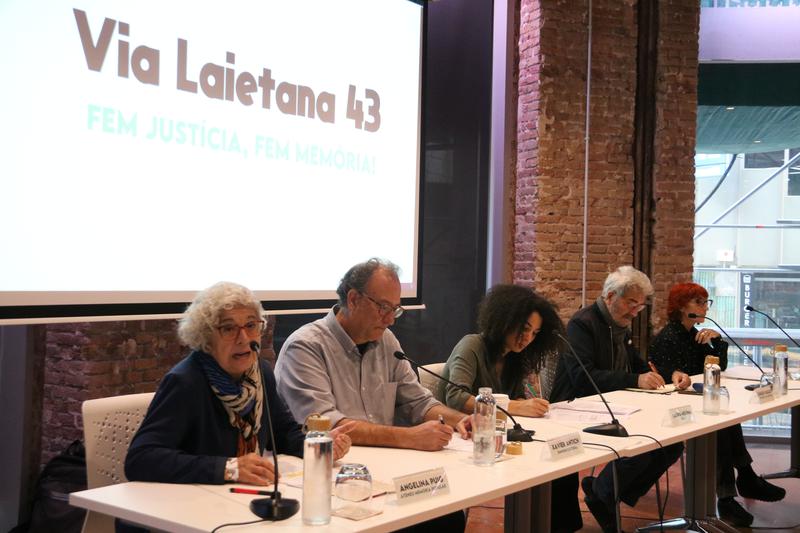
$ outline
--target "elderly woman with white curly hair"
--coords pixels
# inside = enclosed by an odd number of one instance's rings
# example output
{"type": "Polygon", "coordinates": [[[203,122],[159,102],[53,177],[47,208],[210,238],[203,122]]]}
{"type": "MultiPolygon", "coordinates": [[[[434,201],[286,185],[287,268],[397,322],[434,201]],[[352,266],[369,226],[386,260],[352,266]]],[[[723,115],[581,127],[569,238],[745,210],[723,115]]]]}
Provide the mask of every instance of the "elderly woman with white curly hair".
{"type": "MultiPolygon", "coordinates": [[[[165,375],[161,382],[140,428],[132,440],[125,462],[125,474],[129,480],[180,483],[221,484],[228,481],[265,486],[274,480],[273,462],[260,453],[275,446],[277,452],[301,457],[303,453],[303,433],[277,392],[274,375],[270,365],[259,358],[255,343],[260,343],[264,325],[262,305],[248,288],[229,282],[221,282],[199,293],[186,311],[178,327],[179,339],[193,351],[165,375]],[[272,419],[276,443],[270,443],[267,417],[267,405],[272,419]]],[[[350,448],[349,427],[340,427],[333,431],[335,459],[342,457],[350,448]]]]}

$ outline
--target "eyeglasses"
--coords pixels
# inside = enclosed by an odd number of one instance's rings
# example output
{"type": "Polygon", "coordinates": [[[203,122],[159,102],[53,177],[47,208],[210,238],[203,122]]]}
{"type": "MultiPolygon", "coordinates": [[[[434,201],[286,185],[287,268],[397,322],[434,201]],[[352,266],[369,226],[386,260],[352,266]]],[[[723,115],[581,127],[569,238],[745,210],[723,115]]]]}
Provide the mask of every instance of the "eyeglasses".
{"type": "Polygon", "coordinates": [[[232,323],[230,324],[225,324],[216,327],[222,339],[227,340],[232,340],[237,338],[240,330],[244,330],[246,335],[250,337],[260,334],[265,323],[262,319],[257,321],[249,321],[241,326],[232,323]]]}
{"type": "Polygon", "coordinates": [[[634,310],[640,310],[652,304],[649,299],[644,301],[645,302],[640,302],[632,298],[625,298],[624,300],[629,309],[634,310]]]}
{"type": "Polygon", "coordinates": [[[376,305],[379,313],[382,317],[392,314],[394,318],[399,318],[404,312],[404,308],[400,305],[393,306],[385,302],[379,302],[365,293],[360,293],[367,298],[376,305]]]}
{"type": "Polygon", "coordinates": [[[712,299],[708,299],[696,298],[692,301],[696,304],[700,306],[704,306],[706,305],[710,308],[712,305],[714,300],[712,299]]]}

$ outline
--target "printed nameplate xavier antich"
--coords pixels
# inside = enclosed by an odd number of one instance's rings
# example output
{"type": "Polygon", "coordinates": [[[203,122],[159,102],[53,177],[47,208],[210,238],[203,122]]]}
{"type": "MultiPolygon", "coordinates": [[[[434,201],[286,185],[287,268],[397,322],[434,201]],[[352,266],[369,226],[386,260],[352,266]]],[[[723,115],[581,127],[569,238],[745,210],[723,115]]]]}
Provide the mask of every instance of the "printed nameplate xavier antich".
{"type": "Polygon", "coordinates": [[[393,478],[398,503],[404,503],[443,494],[447,494],[450,492],[449,483],[444,469],[442,467],[393,478]]]}
{"type": "Polygon", "coordinates": [[[549,460],[556,460],[581,453],[584,451],[582,440],[579,432],[573,432],[546,441],[546,448],[549,452],[549,460]]]}

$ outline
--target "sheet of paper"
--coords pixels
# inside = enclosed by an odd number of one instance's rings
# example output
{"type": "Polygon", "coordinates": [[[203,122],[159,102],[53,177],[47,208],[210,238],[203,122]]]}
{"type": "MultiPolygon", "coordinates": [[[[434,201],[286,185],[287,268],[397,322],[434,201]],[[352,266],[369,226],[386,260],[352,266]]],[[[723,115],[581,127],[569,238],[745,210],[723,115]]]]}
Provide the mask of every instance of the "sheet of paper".
{"type": "MultiPolygon", "coordinates": [[[[550,405],[550,413],[561,411],[572,411],[594,413],[603,413],[608,417],[608,410],[603,402],[599,400],[591,400],[577,399],[570,402],[560,402],[550,405]]],[[[608,404],[615,416],[628,416],[640,410],[640,407],[612,402],[608,404]]]]}
{"type": "Polygon", "coordinates": [[[663,387],[656,389],[627,388],[625,389],[630,391],[647,393],[654,394],[667,394],[675,392],[676,388],[674,384],[670,383],[663,387]]]}
{"type": "Polygon", "coordinates": [[[444,449],[453,450],[463,452],[467,452],[472,453],[473,449],[473,443],[471,439],[465,439],[461,438],[459,434],[454,434],[449,443],[444,449]]]}
{"type": "Polygon", "coordinates": [[[756,367],[740,365],[741,366],[729,367],[721,374],[723,378],[735,379],[752,380],[757,381],[761,378],[761,373],[756,367]]]}
{"type": "MultiPolygon", "coordinates": [[[[556,410],[551,409],[546,417],[552,420],[566,422],[595,423],[611,423],[611,418],[606,410],[604,413],[597,412],[577,411],[568,410],[564,409],[556,410]]],[[[616,419],[624,419],[628,417],[628,415],[618,415],[616,419]]]]}

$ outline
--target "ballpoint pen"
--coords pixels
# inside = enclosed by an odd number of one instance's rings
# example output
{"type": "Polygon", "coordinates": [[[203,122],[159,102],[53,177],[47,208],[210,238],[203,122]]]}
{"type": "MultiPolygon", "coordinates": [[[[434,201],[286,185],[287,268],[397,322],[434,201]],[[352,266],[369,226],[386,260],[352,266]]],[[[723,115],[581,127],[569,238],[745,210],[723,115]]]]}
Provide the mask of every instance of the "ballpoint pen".
{"type": "Polygon", "coordinates": [[[440,424],[444,425],[445,423],[443,416],[440,414],[439,416],[438,414],[438,419],[440,423],[440,424]]]}
{"type": "Polygon", "coordinates": [[[532,394],[533,398],[537,398],[538,396],[535,390],[530,383],[524,383],[525,386],[531,394],[532,394]]]}

